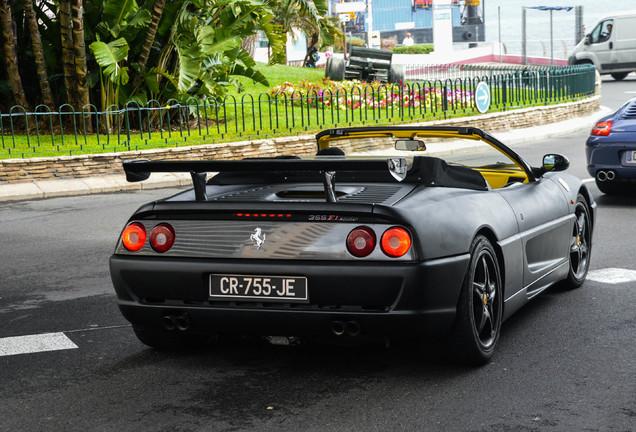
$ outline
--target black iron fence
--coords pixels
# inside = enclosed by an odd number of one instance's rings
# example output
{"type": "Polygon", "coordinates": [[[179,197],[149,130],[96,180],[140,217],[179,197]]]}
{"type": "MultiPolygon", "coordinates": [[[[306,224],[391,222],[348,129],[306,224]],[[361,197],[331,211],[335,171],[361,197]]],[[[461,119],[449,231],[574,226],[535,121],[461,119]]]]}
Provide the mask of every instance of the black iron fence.
{"type": "Polygon", "coordinates": [[[292,87],[259,94],[230,95],[219,101],[194,99],[179,102],[174,100],[161,103],[153,99],[144,106],[131,102],[122,107],[112,106],[100,111],[92,104],[77,112],[71,105],[63,105],[56,112],[41,104],[30,113],[20,106],[14,106],[6,113],[0,113],[1,158],[7,158],[89,153],[181,146],[300,133],[331,127],[401,123],[479,114],[475,108],[474,93],[478,82],[487,82],[491,91],[490,112],[576,100],[593,94],[595,89],[595,69],[590,65],[554,67],[511,68],[437,65],[433,66],[411,65],[406,68],[407,84],[391,84],[343,82],[337,87],[300,89],[292,87]],[[446,71],[446,79],[435,79],[430,72],[446,71]]]}

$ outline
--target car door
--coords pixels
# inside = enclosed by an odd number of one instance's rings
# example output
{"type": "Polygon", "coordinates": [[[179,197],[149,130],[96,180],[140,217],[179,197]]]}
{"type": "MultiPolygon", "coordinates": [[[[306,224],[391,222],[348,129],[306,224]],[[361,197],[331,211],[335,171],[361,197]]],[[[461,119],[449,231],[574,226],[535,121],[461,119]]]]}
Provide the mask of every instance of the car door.
{"type": "Polygon", "coordinates": [[[558,273],[567,263],[572,224],[571,218],[564,194],[561,189],[563,185],[548,178],[542,178],[535,182],[523,184],[514,184],[496,190],[506,200],[515,213],[519,229],[524,258],[523,285],[529,295],[538,292],[556,280],[558,273]]]}
{"type": "Polygon", "coordinates": [[[610,73],[612,66],[612,49],[614,45],[614,41],[613,40],[615,32],[613,31],[614,23],[614,19],[609,19],[601,22],[593,29],[588,39],[590,43],[588,50],[592,57],[596,57],[596,65],[600,73],[610,73]]]}

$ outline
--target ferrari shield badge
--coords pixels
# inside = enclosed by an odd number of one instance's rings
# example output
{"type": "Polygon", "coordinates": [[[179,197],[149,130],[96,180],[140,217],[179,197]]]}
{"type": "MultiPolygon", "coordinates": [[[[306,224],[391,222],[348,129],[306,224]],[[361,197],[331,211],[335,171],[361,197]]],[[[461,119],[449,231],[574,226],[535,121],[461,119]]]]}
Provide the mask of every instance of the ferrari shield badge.
{"type": "Polygon", "coordinates": [[[252,241],[254,246],[256,247],[256,250],[260,250],[261,247],[264,243],[266,238],[266,234],[262,233],[262,229],[259,227],[257,227],[254,232],[250,236],[250,241],[252,241]]]}

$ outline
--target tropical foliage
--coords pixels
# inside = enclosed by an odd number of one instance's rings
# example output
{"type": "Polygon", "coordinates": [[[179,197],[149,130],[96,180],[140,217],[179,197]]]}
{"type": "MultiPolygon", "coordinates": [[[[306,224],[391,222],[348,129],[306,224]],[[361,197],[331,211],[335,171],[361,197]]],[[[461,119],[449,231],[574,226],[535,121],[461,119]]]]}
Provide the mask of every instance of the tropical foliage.
{"type": "Polygon", "coordinates": [[[55,110],[61,105],[64,110],[74,109],[87,112],[110,109],[114,105],[123,106],[130,103],[144,105],[154,100],[160,104],[194,98],[219,100],[232,88],[241,90],[243,82],[236,77],[243,77],[267,85],[267,79],[256,67],[254,60],[242,46],[244,41],[263,31],[269,43],[270,64],[284,63],[287,31],[294,27],[303,29],[309,44],[331,44],[338,29],[332,21],[324,17],[328,0],[0,0],[0,21],[2,57],[4,66],[0,71],[0,107],[4,111],[16,104],[28,110],[55,110]]]}

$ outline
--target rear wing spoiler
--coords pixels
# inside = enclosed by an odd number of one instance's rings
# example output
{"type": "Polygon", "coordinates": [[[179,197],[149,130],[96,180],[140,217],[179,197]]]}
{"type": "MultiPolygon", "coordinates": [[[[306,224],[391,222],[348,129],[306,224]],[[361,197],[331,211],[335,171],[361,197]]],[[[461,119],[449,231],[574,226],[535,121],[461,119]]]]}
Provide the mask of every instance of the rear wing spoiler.
{"type": "Polygon", "coordinates": [[[405,158],[369,159],[348,159],[339,158],[314,160],[292,159],[275,159],[266,159],[226,160],[220,161],[160,161],[138,160],[124,161],[123,166],[128,182],[136,182],[148,179],[152,172],[190,172],[197,201],[206,201],[206,173],[211,172],[323,172],[323,183],[327,202],[336,202],[335,185],[335,175],[337,171],[379,171],[387,169],[400,182],[406,177],[407,167],[405,158]]]}

